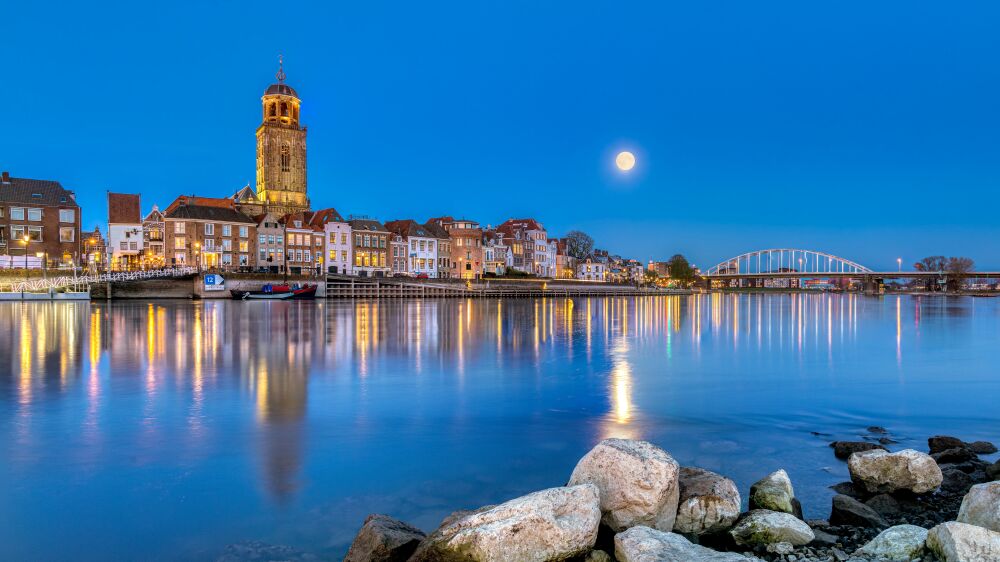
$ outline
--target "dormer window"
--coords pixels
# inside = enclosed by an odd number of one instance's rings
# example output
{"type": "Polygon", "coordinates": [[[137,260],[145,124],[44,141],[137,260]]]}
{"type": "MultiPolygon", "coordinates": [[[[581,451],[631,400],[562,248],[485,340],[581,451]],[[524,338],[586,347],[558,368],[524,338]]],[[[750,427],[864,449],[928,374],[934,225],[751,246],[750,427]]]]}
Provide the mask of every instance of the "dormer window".
{"type": "Polygon", "coordinates": [[[300,221],[294,221],[294,224],[295,228],[301,228],[302,224],[302,222],[300,221]]]}
{"type": "Polygon", "coordinates": [[[33,198],[40,199],[42,198],[42,194],[40,193],[32,193],[31,197],[33,198]]]}

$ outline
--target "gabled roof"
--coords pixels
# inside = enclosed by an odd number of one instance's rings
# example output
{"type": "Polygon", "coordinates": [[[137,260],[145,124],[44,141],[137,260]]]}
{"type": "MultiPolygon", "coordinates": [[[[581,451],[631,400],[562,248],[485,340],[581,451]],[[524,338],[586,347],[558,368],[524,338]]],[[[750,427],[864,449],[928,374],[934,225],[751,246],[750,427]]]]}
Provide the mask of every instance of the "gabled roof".
{"type": "Polygon", "coordinates": [[[329,208],[320,210],[313,213],[311,221],[312,224],[322,226],[330,222],[336,222],[345,223],[347,222],[343,217],[336,209],[331,207],[329,208]]]}
{"type": "Polygon", "coordinates": [[[180,196],[165,210],[164,217],[168,219],[174,219],[203,220],[215,222],[228,222],[252,224],[256,224],[254,220],[235,210],[233,201],[229,199],[222,199],[191,196],[180,196]]]}
{"type": "Polygon", "coordinates": [[[138,224],[141,222],[140,195],[108,192],[107,196],[108,200],[108,222],[112,224],[138,224]]]}
{"type": "Polygon", "coordinates": [[[47,180],[40,180],[10,177],[8,183],[0,183],[0,202],[11,203],[22,203],[26,205],[65,206],[70,207],[77,206],[73,192],[63,188],[59,182],[47,180]]]}
{"type": "Polygon", "coordinates": [[[248,185],[247,185],[240,189],[233,195],[232,199],[238,202],[257,202],[258,200],[257,195],[254,189],[248,185]]]}
{"type": "Polygon", "coordinates": [[[411,219],[404,219],[386,222],[384,226],[387,230],[404,237],[413,237],[436,238],[436,234],[432,233],[428,227],[422,225],[411,219]]]}
{"type": "Polygon", "coordinates": [[[357,218],[359,219],[352,219],[348,221],[353,231],[388,232],[384,225],[375,220],[357,218]]]}
{"type": "Polygon", "coordinates": [[[157,205],[154,205],[151,211],[143,218],[143,222],[162,222],[163,218],[163,213],[159,209],[157,205]]]}
{"type": "Polygon", "coordinates": [[[450,236],[448,232],[442,227],[432,219],[423,225],[431,234],[434,238],[449,240],[450,236]]]}
{"type": "Polygon", "coordinates": [[[534,219],[530,218],[525,218],[521,219],[509,219],[497,227],[497,230],[506,233],[512,233],[519,230],[526,230],[545,231],[544,227],[534,219]]]}

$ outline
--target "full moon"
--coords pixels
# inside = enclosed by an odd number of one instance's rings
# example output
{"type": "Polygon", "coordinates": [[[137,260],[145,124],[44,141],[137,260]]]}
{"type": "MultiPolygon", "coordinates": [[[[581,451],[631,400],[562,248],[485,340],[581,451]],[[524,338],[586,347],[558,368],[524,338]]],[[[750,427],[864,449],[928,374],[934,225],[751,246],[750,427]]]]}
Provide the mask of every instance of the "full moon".
{"type": "Polygon", "coordinates": [[[616,156],[615,163],[618,168],[622,171],[629,171],[635,166],[635,157],[630,151],[622,151],[616,156]]]}

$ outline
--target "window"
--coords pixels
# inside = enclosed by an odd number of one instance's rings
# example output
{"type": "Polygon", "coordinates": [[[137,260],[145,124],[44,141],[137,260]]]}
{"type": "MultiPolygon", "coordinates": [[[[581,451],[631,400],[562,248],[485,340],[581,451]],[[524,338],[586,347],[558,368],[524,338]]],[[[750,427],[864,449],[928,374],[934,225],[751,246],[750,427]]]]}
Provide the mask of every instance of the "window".
{"type": "Polygon", "coordinates": [[[135,251],[138,250],[137,243],[138,242],[129,242],[129,248],[131,251],[135,251]]]}
{"type": "Polygon", "coordinates": [[[362,235],[360,234],[355,234],[355,246],[361,247],[362,243],[362,235]]]}
{"type": "Polygon", "coordinates": [[[59,212],[59,222],[72,224],[75,223],[75,210],[71,209],[60,209],[59,212]]]}
{"type": "Polygon", "coordinates": [[[227,224],[222,226],[222,235],[225,237],[230,237],[232,234],[232,226],[227,224]]]}
{"type": "Polygon", "coordinates": [[[248,236],[248,227],[246,226],[240,226],[239,229],[239,236],[242,238],[247,238],[248,236]]]}
{"type": "Polygon", "coordinates": [[[214,226],[216,226],[212,223],[206,223],[204,226],[204,231],[205,235],[214,235],[214,226]]]}
{"type": "Polygon", "coordinates": [[[249,265],[249,259],[248,255],[242,253],[239,257],[239,265],[244,267],[249,265]]]}
{"type": "Polygon", "coordinates": [[[40,242],[43,240],[42,235],[42,227],[30,226],[27,229],[28,235],[31,241],[36,242],[40,242]]]}
{"type": "Polygon", "coordinates": [[[61,227],[59,230],[60,238],[60,242],[75,242],[75,229],[71,227],[61,227]]]}
{"type": "Polygon", "coordinates": [[[303,253],[302,250],[297,250],[296,253],[296,261],[300,262],[304,261],[303,257],[303,253]]]}
{"type": "Polygon", "coordinates": [[[232,249],[232,243],[231,239],[223,239],[222,242],[222,247],[223,251],[231,251],[232,249]]]}
{"type": "Polygon", "coordinates": [[[411,251],[416,251],[417,247],[417,241],[411,239],[410,242],[410,247],[411,251]]]}
{"type": "Polygon", "coordinates": [[[259,245],[263,246],[266,242],[266,237],[264,234],[260,234],[259,237],[259,245]]]}
{"type": "Polygon", "coordinates": [[[346,233],[342,233],[341,236],[341,244],[345,245],[348,243],[347,240],[347,235],[346,233]]]}
{"type": "Polygon", "coordinates": [[[279,234],[280,235],[276,235],[275,239],[277,244],[282,245],[284,240],[284,236],[279,234]]]}
{"type": "Polygon", "coordinates": [[[386,253],[379,253],[379,266],[381,267],[385,267],[386,259],[386,253]]]}
{"type": "MultiPolygon", "coordinates": [[[[282,172],[290,172],[290,150],[288,144],[283,144],[280,150],[280,163],[282,172]]],[[[285,109],[283,104],[283,113],[285,109]]]]}
{"type": "Polygon", "coordinates": [[[4,208],[2,207],[0,207],[0,218],[3,218],[4,216],[4,208]]]}
{"type": "Polygon", "coordinates": [[[362,253],[358,251],[355,255],[355,266],[361,266],[362,264],[362,253]]]}
{"type": "Polygon", "coordinates": [[[120,244],[120,250],[124,250],[123,251],[128,249],[128,243],[125,241],[121,241],[120,244]]]}
{"type": "MultiPolygon", "coordinates": [[[[270,244],[274,244],[275,242],[275,236],[273,235],[268,235],[267,238],[267,243],[270,244]]],[[[280,238],[278,242],[279,243],[281,243],[280,238]]]]}
{"type": "Polygon", "coordinates": [[[224,266],[231,266],[232,264],[232,255],[230,254],[223,254],[221,258],[221,264],[224,266]]]}
{"type": "Polygon", "coordinates": [[[249,252],[248,247],[248,241],[242,239],[239,243],[239,251],[243,253],[249,252]]]}
{"type": "Polygon", "coordinates": [[[365,234],[363,239],[364,241],[363,246],[366,247],[370,247],[371,238],[370,235],[365,234]]]}
{"type": "Polygon", "coordinates": [[[204,248],[206,252],[214,251],[216,248],[215,243],[215,239],[205,239],[204,242],[204,248]]]}
{"type": "Polygon", "coordinates": [[[175,249],[179,250],[186,249],[186,241],[184,237],[176,237],[175,240],[175,249]]]}
{"type": "Polygon", "coordinates": [[[187,223],[181,222],[175,222],[175,234],[185,234],[185,224],[187,223]]]}
{"type": "Polygon", "coordinates": [[[304,253],[304,261],[308,262],[312,261],[311,251],[307,250],[304,253]]]}
{"type": "Polygon", "coordinates": [[[176,252],[174,258],[175,263],[181,265],[185,264],[186,262],[186,254],[183,252],[176,252]]]}
{"type": "Polygon", "coordinates": [[[263,262],[266,261],[267,257],[267,253],[266,249],[260,247],[259,252],[259,261],[263,262]]]}
{"type": "Polygon", "coordinates": [[[35,208],[30,208],[27,210],[28,220],[31,221],[38,222],[42,220],[42,210],[35,208]]]}
{"type": "Polygon", "coordinates": [[[380,236],[379,239],[379,247],[382,248],[386,248],[386,236],[380,236]]]}
{"type": "Polygon", "coordinates": [[[25,208],[20,208],[12,207],[10,210],[10,220],[18,220],[23,221],[25,217],[25,208]]]}

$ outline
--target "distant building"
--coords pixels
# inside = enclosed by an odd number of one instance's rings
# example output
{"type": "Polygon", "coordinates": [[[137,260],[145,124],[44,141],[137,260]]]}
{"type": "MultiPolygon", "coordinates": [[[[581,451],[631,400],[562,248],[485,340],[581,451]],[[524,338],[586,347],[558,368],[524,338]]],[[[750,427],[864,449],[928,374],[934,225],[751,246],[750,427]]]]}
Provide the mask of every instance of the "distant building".
{"type": "Polygon", "coordinates": [[[351,226],[334,207],[314,212],[310,223],[315,228],[319,228],[323,232],[325,241],[325,262],[327,274],[351,274],[353,270],[352,265],[353,252],[351,234],[351,226]]]}
{"type": "Polygon", "coordinates": [[[289,273],[294,274],[318,273],[322,268],[323,253],[325,249],[323,230],[321,226],[315,227],[310,223],[312,216],[311,211],[291,213],[282,218],[280,222],[285,226],[285,264],[289,273]]]}
{"type": "Polygon", "coordinates": [[[437,241],[436,252],[437,250],[437,272],[439,278],[450,278],[452,275],[451,247],[452,247],[451,237],[448,232],[439,224],[432,219],[428,221],[423,225],[427,230],[437,241]]]}
{"type": "Polygon", "coordinates": [[[257,227],[257,249],[255,263],[255,267],[258,271],[272,273],[283,273],[285,269],[285,230],[280,218],[274,213],[267,213],[254,217],[257,227]]]}
{"type": "Polygon", "coordinates": [[[109,262],[112,271],[122,271],[137,270],[141,268],[144,245],[144,238],[142,226],[140,195],[108,192],[107,196],[108,210],[108,236],[110,256],[109,262]]]}
{"type": "Polygon", "coordinates": [[[192,196],[180,196],[164,210],[165,244],[169,265],[192,265],[207,269],[234,270],[252,270],[251,260],[256,256],[257,235],[256,230],[257,222],[237,211],[233,200],[228,198],[212,198],[192,196]]]}
{"type": "Polygon", "coordinates": [[[99,227],[96,225],[92,231],[82,231],[81,237],[83,248],[83,255],[80,265],[89,271],[94,273],[106,270],[107,250],[105,238],[102,234],[99,227]]]}
{"type": "Polygon", "coordinates": [[[578,279],[592,281],[605,281],[607,274],[607,264],[597,260],[592,257],[589,257],[578,263],[576,277],[578,279]]]}
{"type": "Polygon", "coordinates": [[[32,261],[40,266],[43,258],[49,267],[72,267],[82,262],[83,253],[81,239],[81,213],[73,192],[65,189],[56,181],[19,178],[11,177],[7,171],[0,174],[0,253],[8,257],[4,261],[0,255],[0,267],[24,267],[17,264],[16,256],[42,257],[32,261]]]}
{"type": "Polygon", "coordinates": [[[154,205],[150,213],[143,219],[142,226],[144,250],[143,263],[146,268],[163,268],[166,262],[164,226],[163,214],[159,210],[158,206],[154,205]]]}
{"type": "Polygon", "coordinates": [[[381,277],[389,275],[391,264],[388,260],[388,242],[389,232],[382,224],[375,220],[367,218],[353,218],[348,221],[353,237],[353,254],[354,258],[353,271],[355,275],[366,277],[381,277]]]}
{"type": "Polygon", "coordinates": [[[505,242],[511,249],[511,259],[508,265],[512,268],[522,272],[542,276],[550,276],[549,268],[555,265],[548,262],[547,234],[543,226],[535,220],[530,218],[523,219],[509,219],[497,227],[497,231],[503,234],[505,242]]]}
{"type": "Polygon", "coordinates": [[[392,276],[408,275],[407,266],[408,266],[407,251],[407,245],[405,240],[401,235],[394,233],[390,229],[389,242],[390,250],[391,272],[392,276]]]}
{"type": "Polygon", "coordinates": [[[555,250],[556,248],[554,277],[562,279],[571,279],[576,277],[576,259],[568,254],[568,244],[565,238],[560,239],[550,239],[549,244],[555,244],[555,250]]]}
{"type": "Polygon", "coordinates": [[[427,227],[411,219],[388,221],[385,226],[388,230],[401,238],[404,245],[404,252],[402,256],[404,263],[404,272],[416,276],[425,275],[429,278],[438,278],[438,245],[439,241],[436,235],[427,227]]]}
{"type": "Polygon", "coordinates": [[[669,277],[669,262],[659,261],[652,261],[652,260],[648,262],[647,270],[651,271],[656,273],[658,277],[663,278],[669,277]]]}
{"type": "Polygon", "coordinates": [[[450,256],[451,276],[455,278],[468,279],[475,279],[481,277],[483,270],[483,257],[482,242],[483,232],[478,223],[467,219],[455,219],[449,216],[431,219],[429,221],[439,225],[448,233],[450,240],[450,256]]]}
{"type": "Polygon", "coordinates": [[[488,229],[484,231],[483,240],[484,274],[489,274],[495,276],[500,276],[505,275],[509,249],[504,242],[503,235],[495,230],[488,229]]]}

